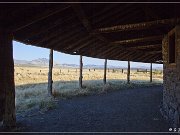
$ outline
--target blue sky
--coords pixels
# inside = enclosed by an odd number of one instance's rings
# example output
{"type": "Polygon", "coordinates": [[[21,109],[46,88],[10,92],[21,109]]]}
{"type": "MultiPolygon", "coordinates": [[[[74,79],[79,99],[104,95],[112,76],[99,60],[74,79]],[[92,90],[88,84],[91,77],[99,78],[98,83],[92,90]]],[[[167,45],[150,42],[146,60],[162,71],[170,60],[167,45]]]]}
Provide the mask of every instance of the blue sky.
{"type": "MultiPolygon", "coordinates": [[[[41,58],[49,58],[49,49],[41,48],[42,47],[37,47],[29,45],[27,45],[14,41],[13,42],[13,53],[14,59],[21,60],[31,60],[41,58]]],[[[71,55],[58,52],[55,51],[54,54],[54,61],[55,61],[62,64],[66,63],[67,64],[75,64],[79,65],[79,55],[71,55]]],[[[83,61],[84,65],[90,64],[99,65],[103,65],[104,63],[104,59],[100,59],[87,57],[83,57],[83,61]]],[[[120,61],[108,60],[108,65],[119,66],[127,66],[127,62],[125,61],[120,61]]],[[[151,65],[148,63],[143,63],[131,62],[131,67],[139,67],[144,66],[148,68],[151,65]]],[[[162,64],[153,64],[154,67],[162,67],[162,64]]]]}

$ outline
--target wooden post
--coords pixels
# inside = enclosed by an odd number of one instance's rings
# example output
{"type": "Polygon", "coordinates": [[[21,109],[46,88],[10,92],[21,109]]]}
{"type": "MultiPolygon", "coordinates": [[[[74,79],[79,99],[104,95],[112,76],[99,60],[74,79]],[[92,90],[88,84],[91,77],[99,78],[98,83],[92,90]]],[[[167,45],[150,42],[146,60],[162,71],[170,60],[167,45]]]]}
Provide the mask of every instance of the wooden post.
{"type": "Polygon", "coordinates": [[[103,82],[105,86],[106,83],[106,77],[107,65],[107,59],[105,59],[104,66],[104,77],[103,82]]]}
{"type": "Polygon", "coordinates": [[[83,79],[82,72],[83,64],[82,59],[82,55],[80,55],[80,70],[79,83],[79,87],[82,88],[82,77],[83,79]]]}
{"type": "Polygon", "coordinates": [[[49,96],[52,96],[52,85],[53,83],[52,76],[53,62],[53,49],[50,49],[49,60],[49,66],[48,79],[48,92],[49,96]]]}
{"type": "Polygon", "coordinates": [[[13,48],[12,44],[13,36],[11,32],[0,30],[0,123],[2,123],[4,127],[12,127],[16,125],[16,121],[15,106],[15,91],[14,74],[14,69],[13,52],[13,48]]]}
{"type": "Polygon", "coordinates": [[[150,65],[150,82],[152,82],[152,62],[150,65]]]}
{"type": "Polygon", "coordinates": [[[130,61],[128,61],[128,65],[127,74],[127,82],[129,85],[130,81],[130,61]]]}

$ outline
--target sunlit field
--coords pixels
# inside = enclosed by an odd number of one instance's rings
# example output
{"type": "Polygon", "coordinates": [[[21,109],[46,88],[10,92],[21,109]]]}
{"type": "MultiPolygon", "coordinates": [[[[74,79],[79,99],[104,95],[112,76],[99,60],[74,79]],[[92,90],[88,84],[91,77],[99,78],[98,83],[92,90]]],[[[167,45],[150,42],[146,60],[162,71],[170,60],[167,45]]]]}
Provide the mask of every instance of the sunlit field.
{"type": "MultiPolygon", "coordinates": [[[[125,68],[122,73],[122,69],[107,69],[107,83],[104,87],[103,83],[103,79],[104,69],[83,69],[83,88],[79,89],[78,81],[79,79],[79,69],[71,68],[62,69],[60,68],[53,68],[53,93],[55,98],[65,99],[70,98],[76,96],[85,96],[93,94],[104,93],[108,91],[118,90],[131,88],[138,87],[143,87],[155,85],[161,85],[163,77],[162,71],[158,70],[153,70],[153,83],[149,83],[150,79],[150,75],[149,71],[143,71],[137,72],[137,69],[131,70],[131,83],[127,85],[126,82],[127,75],[127,71],[125,68]]],[[[48,68],[44,67],[15,67],[15,73],[16,95],[16,104],[17,112],[19,112],[34,108],[35,107],[41,109],[51,109],[55,108],[55,102],[49,97],[46,96],[48,95],[47,88],[48,72],[48,68]]]]}

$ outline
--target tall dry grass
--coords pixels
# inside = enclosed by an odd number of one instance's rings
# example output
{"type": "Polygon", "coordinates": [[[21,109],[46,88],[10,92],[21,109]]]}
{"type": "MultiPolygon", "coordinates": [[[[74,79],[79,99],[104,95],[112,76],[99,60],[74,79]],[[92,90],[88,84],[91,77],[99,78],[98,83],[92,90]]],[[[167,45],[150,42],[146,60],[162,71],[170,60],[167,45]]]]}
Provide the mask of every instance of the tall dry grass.
{"type": "MultiPolygon", "coordinates": [[[[85,96],[95,94],[105,93],[109,91],[119,90],[131,88],[143,87],[147,87],[155,85],[162,85],[162,71],[153,71],[153,83],[149,83],[149,73],[138,72],[135,70],[131,72],[131,83],[126,85],[126,77],[127,79],[126,70],[123,74],[120,70],[111,70],[107,71],[107,83],[104,87],[103,82],[103,75],[104,71],[101,69],[95,69],[95,71],[92,69],[83,69],[83,89],[79,89],[78,81],[79,77],[79,69],[65,69],[53,68],[53,93],[55,98],[65,99],[74,97],[75,96],[85,96]]],[[[16,104],[17,112],[20,113],[28,110],[35,107],[42,110],[47,110],[55,108],[55,103],[53,98],[48,97],[47,88],[47,84],[48,68],[32,67],[15,67],[15,73],[16,95],[16,104]]]]}

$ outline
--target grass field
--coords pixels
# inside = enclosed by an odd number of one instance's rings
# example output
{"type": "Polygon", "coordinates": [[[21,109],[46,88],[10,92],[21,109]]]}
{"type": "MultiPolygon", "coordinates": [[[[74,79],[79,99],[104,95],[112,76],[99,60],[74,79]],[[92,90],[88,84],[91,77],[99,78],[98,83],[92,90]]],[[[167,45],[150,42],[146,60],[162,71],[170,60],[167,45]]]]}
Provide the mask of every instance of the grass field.
{"type": "MultiPolygon", "coordinates": [[[[70,68],[68,69],[53,68],[53,92],[55,97],[63,99],[70,98],[76,96],[83,96],[90,95],[96,93],[104,93],[108,91],[117,90],[136,87],[143,87],[155,85],[161,85],[163,76],[161,71],[153,71],[153,82],[151,85],[149,82],[150,78],[149,76],[149,72],[137,72],[137,70],[131,70],[131,84],[127,85],[126,82],[127,75],[126,70],[122,71],[121,69],[109,69],[107,72],[107,83],[104,87],[103,83],[103,79],[104,69],[90,69],[83,69],[83,89],[79,89],[78,85],[79,75],[79,70],[70,68]]],[[[47,86],[48,68],[42,67],[15,67],[15,73],[16,95],[16,104],[17,112],[28,110],[35,107],[46,110],[48,109],[52,109],[56,106],[54,100],[47,96],[47,86]]]]}

